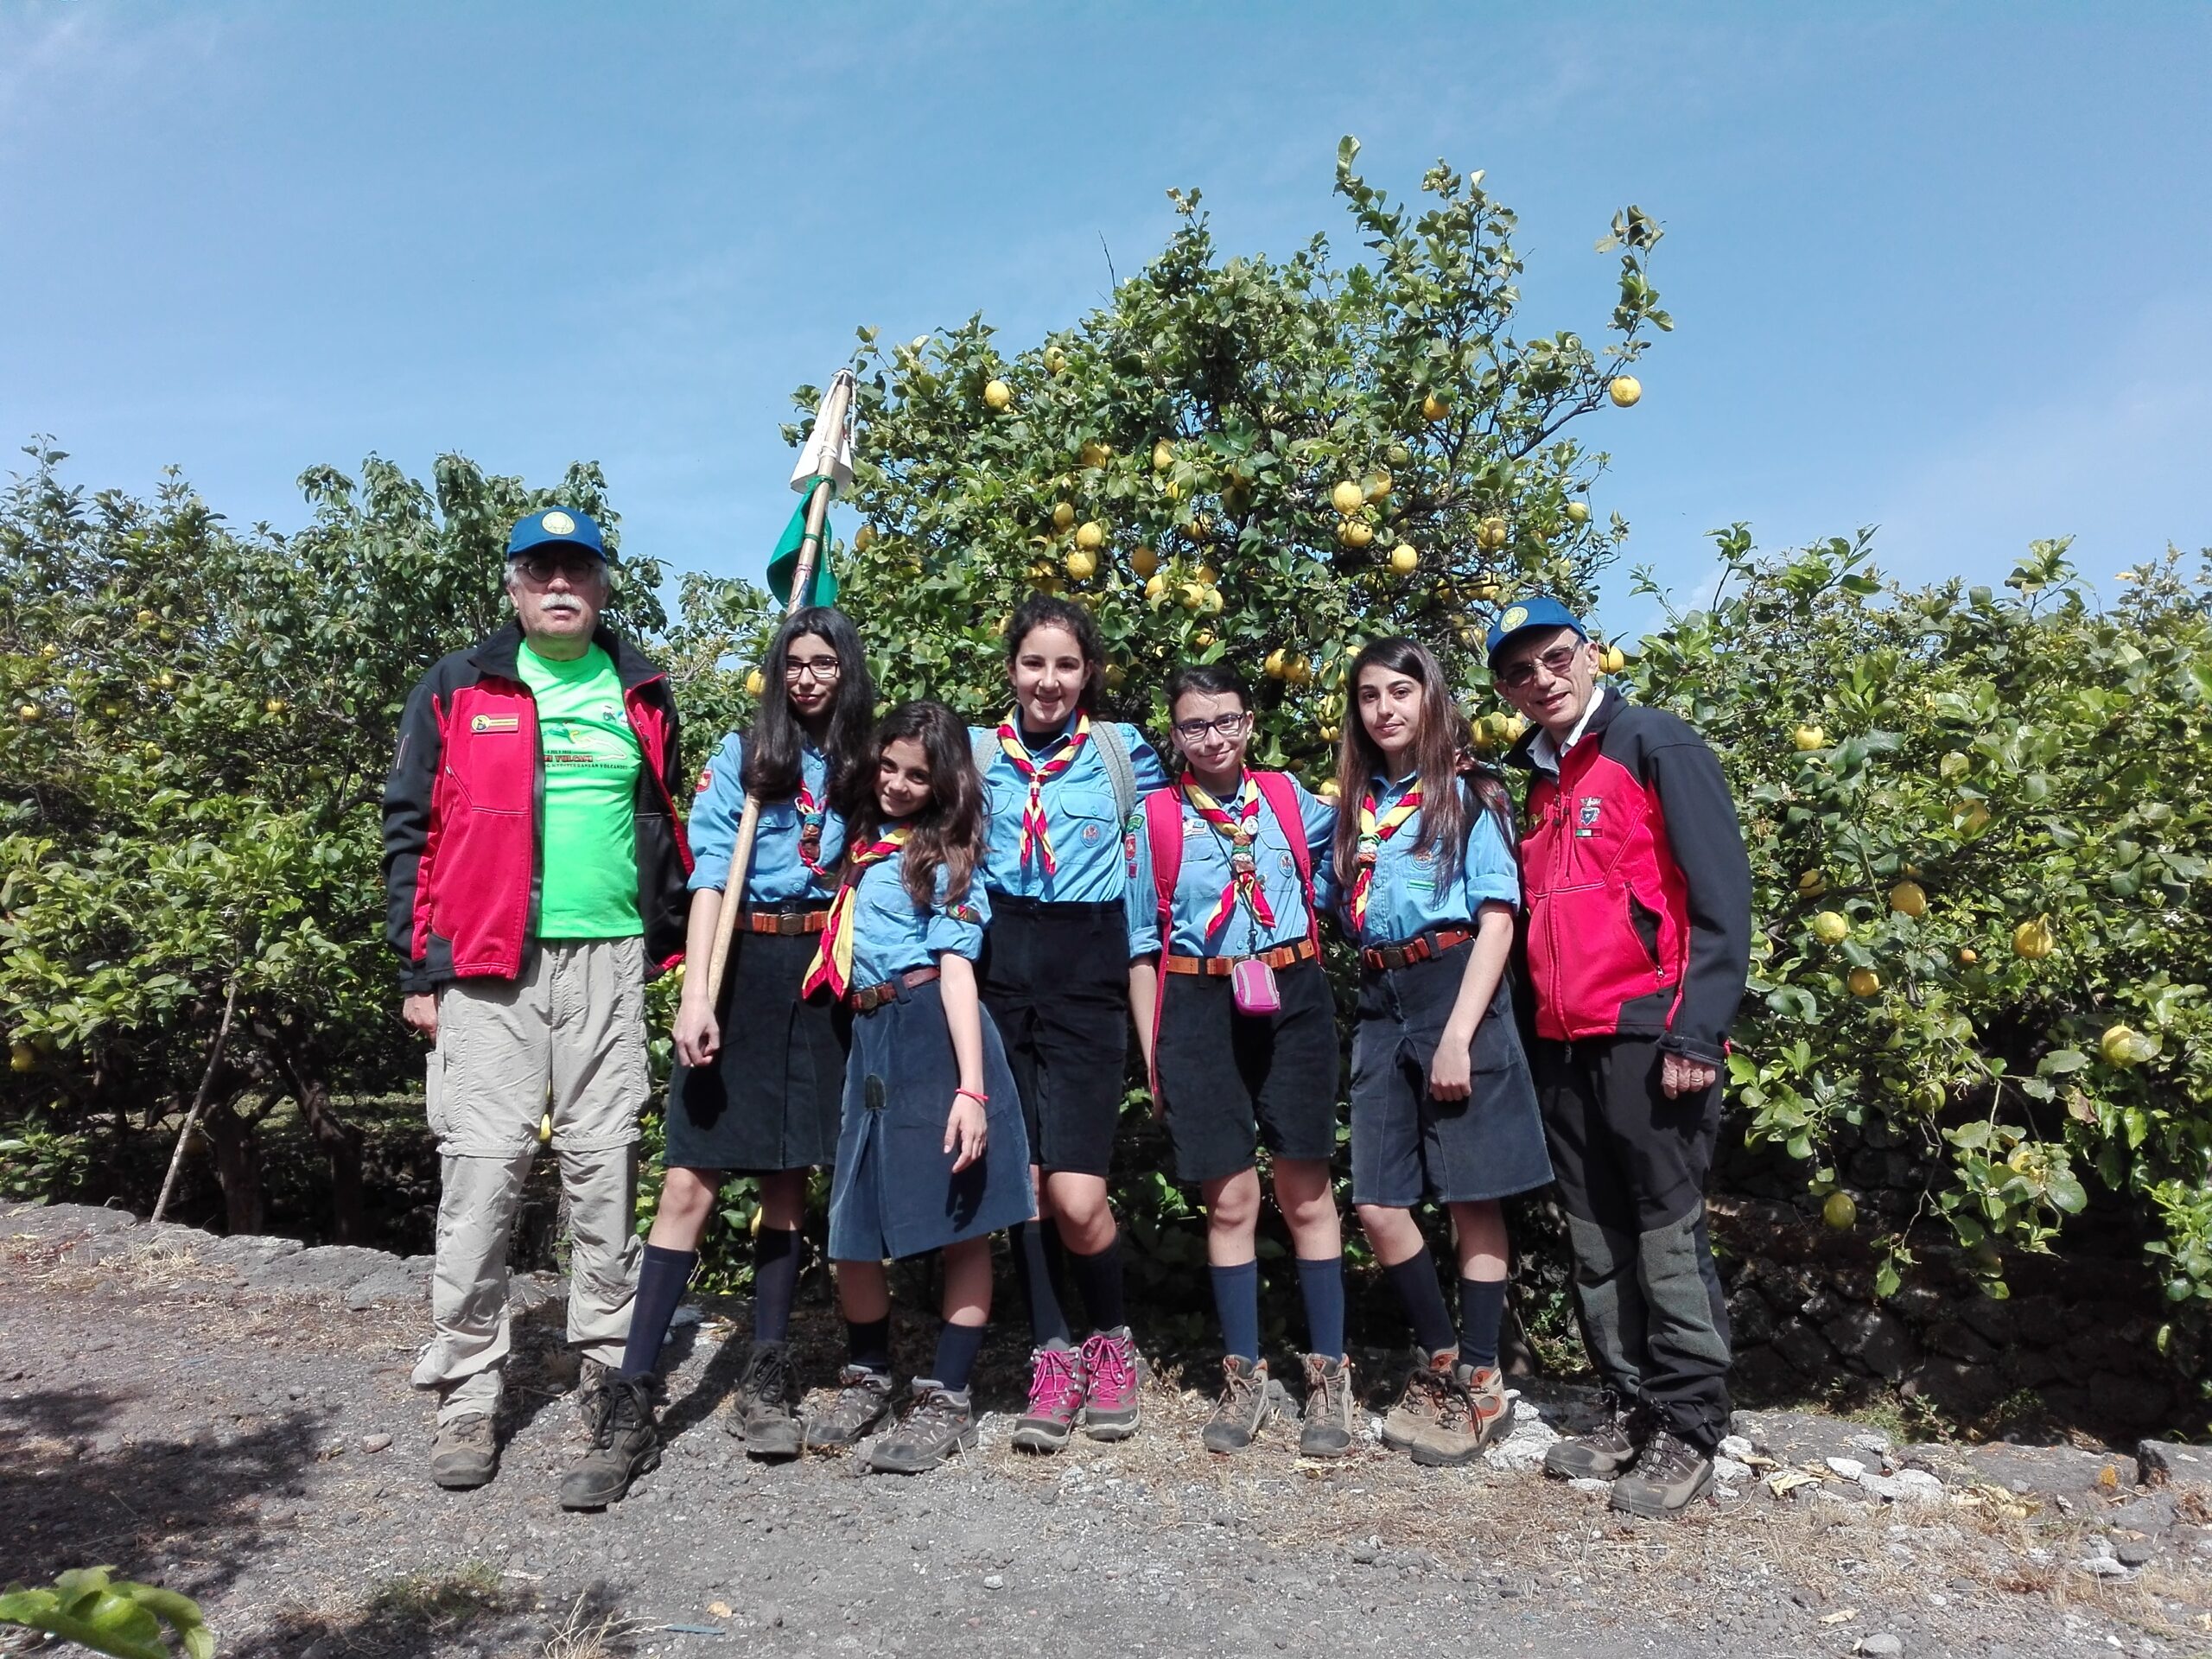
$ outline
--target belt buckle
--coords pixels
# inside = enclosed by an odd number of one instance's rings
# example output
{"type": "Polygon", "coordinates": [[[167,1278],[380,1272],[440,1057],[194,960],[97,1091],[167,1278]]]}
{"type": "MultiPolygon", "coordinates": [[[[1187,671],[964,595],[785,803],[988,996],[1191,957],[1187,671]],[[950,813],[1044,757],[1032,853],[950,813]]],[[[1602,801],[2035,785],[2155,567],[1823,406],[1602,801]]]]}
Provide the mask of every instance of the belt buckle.
{"type": "Polygon", "coordinates": [[[1395,944],[1382,946],[1380,952],[1386,969],[1394,971],[1402,969],[1408,964],[1408,953],[1404,946],[1395,944]]]}
{"type": "Polygon", "coordinates": [[[798,912],[786,910],[777,912],[775,918],[777,935],[783,937],[796,937],[802,934],[804,918],[798,912]]]}

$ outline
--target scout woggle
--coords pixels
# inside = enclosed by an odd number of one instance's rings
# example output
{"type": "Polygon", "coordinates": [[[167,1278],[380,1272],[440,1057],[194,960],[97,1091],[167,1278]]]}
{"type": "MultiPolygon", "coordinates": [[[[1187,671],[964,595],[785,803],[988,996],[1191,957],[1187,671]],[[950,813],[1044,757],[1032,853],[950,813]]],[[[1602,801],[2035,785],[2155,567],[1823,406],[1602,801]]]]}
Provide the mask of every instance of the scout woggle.
{"type": "Polygon", "coordinates": [[[803,782],[797,791],[794,804],[799,817],[798,855],[803,865],[811,874],[818,878],[826,874],[820,861],[820,849],[826,809],[813,796],[803,782]]]}
{"type": "Polygon", "coordinates": [[[1375,868],[1382,843],[1393,836],[1419,810],[1421,797],[1420,788],[1413,789],[1377,822],[1375,795],[1371,787],[1363,795],[1359,810],[1359,834],[1357,845],[1356,870],[1349,898],[1349,909],[1355,930],[1363,927],[1370,897],[1375,868]]]}
{"type": "Polygon", "coordinates": [[[1256,877],[1256,861],[1252,849],[1262,799],[1255,782],[1246,773],[1236,812],[1232,817],[1187,772],[1181,783],[1186,799],[1198,816],[1230,842],[1230,880],[1204,928],[1204,936],[1209,939],[1225,924],[1236,904],[1242,899],[1259,926],[1272,930],[1276,919],[1256,877]]]}
{"type": "Polygon", "coordinates": [[[1089,737],[1090,721],[1087,715],[1079,715],[1070,742],[1050,760],[1039,766],[1022,744],[1012,720],[1001,723],[995,733],[1002,752],[1029,787],[1021,818],[1020,867],[1027,871],[1033,851],[1040,856],[1042,872],[1048,876],[1057,872],[1057,862],[1051,843],[1046,817],[1042,802],[1042,785],[1067,770],[1089,737]]]}
{"type": "Polygon", "coordinates": [[[854,947],[854,920],[852,906],[861,874],[868,866],[882,861],[901,851],[911,834],[911,825],[902,825],[864,848],[848,849],[845,874],[832,902],[817,950],[802,984],[802,996],[810,995],[817,988],[827,987],[834,998],[842,999],[849,987],[854,947]]]}

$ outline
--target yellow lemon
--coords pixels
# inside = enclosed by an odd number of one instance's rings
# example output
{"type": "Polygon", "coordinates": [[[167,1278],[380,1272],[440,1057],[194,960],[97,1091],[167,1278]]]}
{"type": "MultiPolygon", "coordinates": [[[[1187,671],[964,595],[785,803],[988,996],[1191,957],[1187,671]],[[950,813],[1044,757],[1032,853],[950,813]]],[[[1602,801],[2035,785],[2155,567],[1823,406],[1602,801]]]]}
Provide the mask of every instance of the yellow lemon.
{"type": "Polygon", "coordinates": [[[1044,365],[1049,373],[1055,375],[1061,373],[1067,365],[1067,359],[1064,351],[1057,346],[1047,346],[1043,357],[1044,365]]]}
{"type": "Polygon", "coordinates": [[[1484,519],[1478,528],[1478,543],[1486,550],[1495,551],[1504,548],[1510,537],[1509,527],[1502,517],[1493,515],[1484,519]]]}
{"type": "Polygon", "coordinates": [[[1418,550],[1409,543],[1401,543],[1391,550],[1389,563],[1393,572],[1402,576],[1410,575],[1417,569],[1420,560],[1418,550]]]}
{"type": "Polygon", "coordinates": [[[1224,597],[1217,588],[1207,586],[1204,589],[1199,607],[1200,614],[1210,616],[1218,615],[1223,612],[1225,603],[1224,597]]]}
{"type": "Polygon", "coordinates": [[[2154,1046],[2145,1037],[2123,1023],[2112,1026],[2102,1033],[2100,1041],[2100,1053],[2107,1063],[2117,1067],[2129,1067],[2147,1059],[2154,1051],[2154,1046]]]}
{"type": "Polygon", "coordinates": [[[1985,802],[1975,799],[1960,801],[1954,807],[1954,823],[1961,831],[1968,835],[1979,834],[1990,823],[1991,814],[1985,802]]]}
{"type": "MultiPolygon", "coordinates": [[[[1481,602],[1493,602],[1502,594],[1501,585],[1494,582],[1484,581],[1475,584],[1470,591],[1474,599],[1481,602]]],[[[1471,645],[1476,642],[1471,639],[1468,643],[1471,645]]]]}
{"type": "Polygon", "coordinates": [[[156,613],[149,609],[142,608],[136,613],[135,620],[137,625],[143,626],[152,626],[157,620],[156,613]]]}
{"type": "Polygon", "coordinates": [[[1852,970],[1848,976],[1848,988],[1853,995],[1863,998],[1872,996],[1881,988],[1879,975],[1871,969],[1859,968],[1852,970]]]}
{"type": "Polygon", "coordinates": [[[1375,531],[1372,526],[1359,519],[1346,518],[1340,522],[1338,530],[1338,537],[1342,544],[1355,550],[1364,549],[1374,542],[1375,531]]]}
{"type": "Polygon", "coordinates": [[[20,705],[17,711],[20,720],[25,722],[36,722],[41,717],[41,711],[37,705],[27,702],[20,705]]]}
{"type": "Polygon", "coordinates": [[[1158,569],[1160,562],[1158,553],[1149,545],[1140,545],[1130,555],[1130,565],[1134,573],[1141,578],[1149,579],[1158,569]]]}
{"type": "Polygon", "coordinates": [[[761,671],[756,668],[748,671],[745,683],[745,688],[748,694],[757,698],[764,693],[766,689],[766,679],[761,671]]]}
{"type": "Polygon", "coordinates": [[[1823,728],[1818,726],[1801,725],[1793,731],[1792,738],[1795,747],[1801,753],[1815,751],[1827,747],[1827,738],[1823,728]]]}
{"type": "Polygon", "coordinates": [[[1013,401],[1013,388],[1002,379],[994,378],[986,383],[983,392],[984,401],[993,410],[1004,410],[1013,401]]]}
{"type": "Polygon", "coordinates": [[[1105,535],[1103,526],[1096,520],[1087,521],[1077,529],[1075,539],[1077,548],[1085,551],[1095,551],[1103,544],[1105,535]]]}
{"type": "Polygon", "coordinates": [[[1800,874],[1796,885],[1801,896],[1808,898],[1818,898],[1827,891],[1827,885],[1823,873],[1817,869],[1808,869],[1800,874]]]}
{"type": "Polygon", "coordinates": [[[1578,525],[1586,523],[1590,516],[1590,509],[1586,503],[1579,500],[1567,503],[1564,510],[1566,516],[1570,522],[1578,525]]]}
{"type": "Polygon", "coordinates": [[[2012,941],[2013,951],[2018,957],[2029,960],[2040,960],[2051,955],[2055,948],[2055,937],[2046,919],[2037,918],[2018,925],[2014,931],[2012,941]]]}
{"type": "Polygon", "coordinates": [[[1220,579],[1217,570],[1210,564],[1201,563],[1195,571],[1196,577],[1199,582],[1210,587],[1217,586],[1220,579]]]}
{"type": "Polygon", "coordinates": [[[1088,581],[1096,572],[1097,561],[1095,553],[1079,549],[1070,553],[1064,563],[1067,576],[1075,581],[1088,581]]]}
{"type": "Polygon", "coordinates": [[[1280,647],[1268,653],[1264,663],[1264,671],[1268,678],[1281,680],[1285,677],[1288,653],[1280,647]]]}
{"type": "Polygon", "coordinates": [[[1933,1116],[1942,1111],[1948,1103],[1948,1093],[1940,1083],[1927,1081],[1915,1086],[1910,1096],[1913,1104],[1924,1114],[1933,1116]]]}
{"type": "Polygon", "coordinates": [[[1312,677],[1311,664],[1303,655],[1294,654],[1286,661],[1284,677],[1286,683],[1293,685],[1302,686],[1309,683],[1312,677]]]}
{"type": "Polygon", "coordinates": [[[1891,910],[1910,918],[1917,918],[1925,913],[1928,901],[1924,891],[1916,882],[1907,880],[1897,883],[1889,893],[1889,902],[1891,910]]]}
{"type": "Polygon", "coordinates": [[[876,531],[872,524],[864,524],[856,531],[852,545],[855,552],[864,552],[873,546],[876,539],[876,531]]]}
{"type": "Polygon", "coordinates": [[[1850,930],[1848,919],[1841,913],[1833,911],[1823,911],[1813,918],[1810,926],[1815,937],[1825,944],[1833,944],[1841,942],[1848,935],[1850,930]]]}
{"type": "Polygon", "coordinates": [[[11,1071],[19,1073],[27,1073],[35,1069],[36,1063],[35,1051],[28,1044],[17,1042],[11,1045],[10,1063],[11,1071]]]}
{"type": "Polygon", "coordinates": [[[1064,501],[1056,504],[1052,511],[1051,520],[1053,529],[1057,531],[1065,531],[1074,524],[1075,511],[1071,504],[1064,501]]]}
{"type": "Polygon", "coordinates": [[[1185,610],[1197,611],[1203,603],[1206,591],[1203,585],[1195,582],[1183,583],[1179,589],[1179,601],[1185,610]]]}
{"type": "Polygon", "coordinates": [[[1961,947],[1957,953],[1957,959],[1962,965],[1974,965],[1979,960],[1978,952],[1970,947],[1961,947]]]}
{"type": "Polygon", "coordinates": [[[1166,590],[1166,582],[1165,575],[1155,573],[1147,580],[1144,590],[1146,598],[1156,607],[1162,599],[1166,590]]]}
{"type": "Polygon", "coordinates": [[[1421,405],[1421,414],[1424,420],[1433,423],[1441,421],[1449,411],[1449,404],[1436,393],[1433,391],[1425,395],[1421,405]]]}
{"type": "Polygon", "coordinates": [[[1172,445],[1164,439],[1155,442],[1152,453],[1152,466],[1156,472],[1166,472],[1172,467],[1174,459],[1174,452],[1172,445]]]}
{"type": "Polygon", "coordinates": [[[283,714],[287,706],[283,699],[272,697],[264,701],[264,712],[271,716],[283,714]]]}
{"type": "Polygon", "coordinates": [[[1822,1205],[1822,1217],[1827,1226],[1840,1231],[1850,1230],[1855,1224],[1857,1217],[1857,1205],[1851,1195],[1842,1190],[1829,1193],[1822,1205]]]}
{"type": "Polygon", "coordinates": [[[1330,498],[1333,506],[1339,514],[1348,516],[1358,511],[1366,499],[1363,491],[1357,483],[1347,480],[1335,485],[1330,498]]]}
{"type": "Polygon", "coordinates": [[[1370,503],[1381,502],[1390,495],[1393,486],[1393,480],[1388,470],[1378,467],[1366,478],[1364,487],[1364,499],[1370,503]]]}
{"type": "Polygon", "coordinates": [[[1612,378],[1608,388],[1609,396],[1615,405],[1624,409],[1633,406],[1641,397],[1640,383],[1632,376],[1623,375],[1612,378]]]}
{"type": "Polygon", "coordinates": [[[1194,633],[1192,637],[1194,645],[1201,651],[1209,648],[1215,643],[1215,636],[1211,630],[1200,629],[1194,633]]]}
{"type": "Polygon", "coordinates": [[[1103,467],[1114,454],[1110,447],[1094,439],[1084,443],[1080,449],[1078,459],[1084,467],[1092,468],[1103,467]]]}
{"type": "Polygon", "coordinates": [[[1602,654],[1601,664],[1604,671],[1609,674],[1618,674],[1625,669],[1627,660],[1624,652],[1617,646],[1608,645],[1602,654]]]}

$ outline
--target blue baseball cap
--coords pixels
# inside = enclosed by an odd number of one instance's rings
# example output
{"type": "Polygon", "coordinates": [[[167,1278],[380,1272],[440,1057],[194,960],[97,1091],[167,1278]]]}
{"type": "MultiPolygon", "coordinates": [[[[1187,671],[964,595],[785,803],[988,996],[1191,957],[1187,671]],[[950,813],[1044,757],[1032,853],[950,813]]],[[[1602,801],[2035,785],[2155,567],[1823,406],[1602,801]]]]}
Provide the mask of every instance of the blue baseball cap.
{"type": "Polygon", "coordinates": [[[1511,639],[1527,631],[1567,627],[1585,641],[1590,637],[1580,620],[1560,602],[1546,596],[1534,596],[1509,603],[1489,628],[1487,637],[1487,662],[1494,666],[1501,649],[1511,639]]]}
{"type": "Polygon", "coordinates": [[[574,508],[551,507],[524,516],[513,525],[507,541],[506,556],[512,558],[544,545],[556,543],[575,546],[605,560],[607,553],[601,529],[589,516],[574,508]]]}

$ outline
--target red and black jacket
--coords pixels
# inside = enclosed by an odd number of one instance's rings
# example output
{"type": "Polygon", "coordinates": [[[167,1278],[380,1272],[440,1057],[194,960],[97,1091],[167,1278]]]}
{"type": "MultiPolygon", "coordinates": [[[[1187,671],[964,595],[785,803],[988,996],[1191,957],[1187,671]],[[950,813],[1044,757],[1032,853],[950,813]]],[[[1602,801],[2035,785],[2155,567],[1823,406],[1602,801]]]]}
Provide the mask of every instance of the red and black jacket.
{"type": "Polygon", "coordinates": [[[1536,1036],[1557,1041],[1617,1035],[1658,1038],[1661,1049],[1719,1065],[1748,974],[1751,888],[1749,864],[1733,804],[1715,755],[1690,727],[1671,713],[1628,703],[1609,688],[1554,776],[1533,759],[1534,731],[1512,751],[1509,763],[1533,771],[1521,842],[1528,968],[1535,991],[1536,1036]]]}
{"type": "MultiPolygon", "coordinates": [[[[540,830],[544,773],[534,697],[518,674],[522,630],[512,624],[435,664],[416,686],[403,714],[398,752],[384,794],[383,842],[389,942],[400,959],[402,990],[423,993],[450,979],[518,977],[531,938],[542,881],[540,830]]],[[[635,842],[639,907],[649,973],[671,967],[683,957],[690,855],[674,806],[680,767],[676,709],[666,677],[626,641],[601,626],[594,640],[615,663],[628,721],[641,745],[642,760],[635,802],[635,842]]]]}

